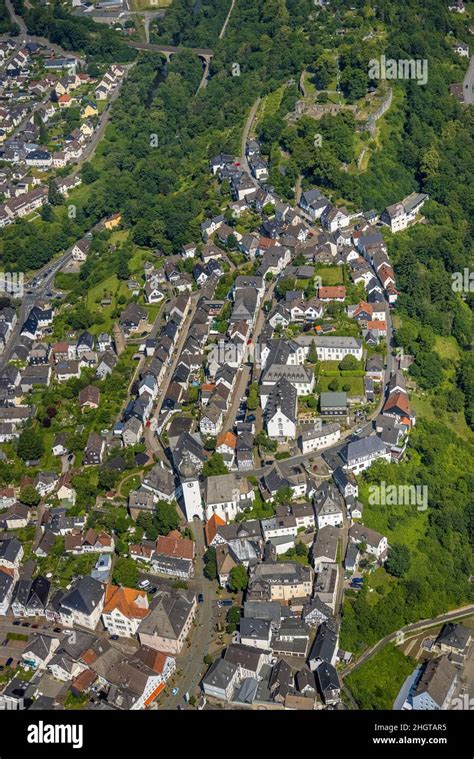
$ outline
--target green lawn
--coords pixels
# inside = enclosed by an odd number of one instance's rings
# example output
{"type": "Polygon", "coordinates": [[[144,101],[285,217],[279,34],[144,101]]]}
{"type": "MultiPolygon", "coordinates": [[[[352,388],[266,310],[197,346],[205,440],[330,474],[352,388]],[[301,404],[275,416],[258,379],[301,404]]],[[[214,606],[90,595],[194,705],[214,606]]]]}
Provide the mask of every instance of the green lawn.
{"type": "Polygon", "coordinates": [[[348,675],[345,681],[351,693],[361,709],[366,710],[391,710],[396,697],[404,681],[411,673],[416,665],[415,661],[403,654],[399,649],[392,645],[388,645],[355,671],[348,675]]]}
{"type": "MultiPolygon", "coordinates": [[[[351,377],[341,376],[339,379],[339,390],[342,391],[343,385],[349,385],[348,396],[364,396],[363,377],[351,377]]],[[[321,377],[320,375],[318,382],[318,387],[321,393],[329,390],[329,384],[336,378],[332,377],[321,377]]]]}
{"type": "Polygon", "coordinates": [[[322,278],[323,286],[333,286],[343,284],[343,272],[342,267],[338,266],[317,266],[315,271],[316,275],[320,276],[322,278]]]}
{"type": "MultiPolygon", "coordinates": [[[[100,324],[96,323],[91,326],[90,331],[93,335],[103,331],[110,332],[115,320],[112,315],[118,306],[118,298],[123,295],[128,301],[131,297],[125,281],[119,281],[116,274],[112,274],[89,290],[85,299],[87,307],[93,311],[99,311],[104,320],[100,324]],[[101,306],[100,303],[103,298],[111,298],[111,305],[101,306]]],[[[125,302],[122,307],[125,308],[125,302]]]]}
{"type": "Polygon", "coordinates": [[[362,377],[365,375],[364,364],[361,360],[357,362],[358,366],[357,369],[353,370],[341,371],[339,368],[339,361],[333,360],[319,362],[320,372],[321,376],[335,376],[335,372],[339,376],[343,377],[350,376],[356,374],[362,377]]]}

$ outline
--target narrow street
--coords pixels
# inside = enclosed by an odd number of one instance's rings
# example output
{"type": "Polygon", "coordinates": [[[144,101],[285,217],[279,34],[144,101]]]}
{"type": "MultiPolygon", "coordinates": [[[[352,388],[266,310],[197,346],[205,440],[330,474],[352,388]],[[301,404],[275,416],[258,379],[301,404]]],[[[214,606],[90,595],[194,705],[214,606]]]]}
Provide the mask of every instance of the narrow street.
{"type": "Polygon", "coordinates": [[[168,710],[174,710],[179,703],[183,703],[184,694],[188,693],[191,697],[198,686],[203,674],[208,668],[202,660],[208,651],[212,638],[214,621],[212,604],[216,597],[215,592],[215,584],[207,580],[203,573],[204,567],[203,556],[206,549],[203,524],[196,518],[190,525],[196,544],[195,576],[193,588],[197,594],[202,593],[203,602],[197,606],[196,625],[191,634],[190,646],[177,658],[177,667],[183,674],[176,680],[180,690],[176,696],[170,695],[164,702],[164,708],[168,710]]]}

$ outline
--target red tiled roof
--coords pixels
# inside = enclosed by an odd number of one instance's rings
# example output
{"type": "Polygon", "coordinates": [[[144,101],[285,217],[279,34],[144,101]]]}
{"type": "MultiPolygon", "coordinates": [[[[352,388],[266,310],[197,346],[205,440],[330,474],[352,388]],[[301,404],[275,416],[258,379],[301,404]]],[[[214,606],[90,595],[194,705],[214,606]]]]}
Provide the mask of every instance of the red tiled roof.
{"type": "Polygon", "coordinates": [[[107,585],[106,590],[104,608],[104,613],[109,613],[117,608],[123,615],[129,619],[142,619],[148,615],[149,611],[147,607],[139,605],[136,601],[141,600],[142,602],[147,601],[147,597],[146,592],[129,588],[111,585],[107,585]]]}
{"type": "Polygon", "coordinates": [[[90,669],[84,669],[72,682],[72,686],[76,690],[82,693],[86,691],[97,679],[97,674],[90,669]]]}
{"type": "Polygon", "coordinates": [[[406,394],[401,392],[391,393],[384,406],[384,412],[389,411],[394,409],[398,409],[402,411],[405,415],[410,416],[410,407],[408,398],[406,394]]]}
{"type": "Polygon", "coordinates": [[[183,537],[177,538],[169,536],[158,536],[156,543],[156,553],[172,557],[192,560],[194,557],[194,543],[193,541],[183,537]]]}
{"type": "Polygon", "coordinates": [[[343,286],[329,286],[327,287],[319,287],[318,294],[319,299],[335,298],[346,298],[346,288],[343,286]]]}
{"type": "Polygon", "coordinates": [[[225,521],[216,514],[213,514],[206,524],[204,529],[207,543],[209,546],[217,533],[218,526],[222,526],[226,524],[225,521]]]}

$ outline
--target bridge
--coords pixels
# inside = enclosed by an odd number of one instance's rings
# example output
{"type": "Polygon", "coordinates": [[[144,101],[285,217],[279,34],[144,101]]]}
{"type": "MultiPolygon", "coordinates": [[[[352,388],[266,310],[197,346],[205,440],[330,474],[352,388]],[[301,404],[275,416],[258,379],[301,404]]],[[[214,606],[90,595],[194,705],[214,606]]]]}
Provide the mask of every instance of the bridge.
{"type": "Polygon", "coordinates": [[[165,56],[168,62],[169,62],[173,55],[188,50],[197,55],[207,66],[214,55],[214,51],[212,49],[204,48],[188,48],[181,46],[172,46],[149,43],[135,42],[131,41],[127,43],[129,46],[141,51],[158,52],[165,56]]]}

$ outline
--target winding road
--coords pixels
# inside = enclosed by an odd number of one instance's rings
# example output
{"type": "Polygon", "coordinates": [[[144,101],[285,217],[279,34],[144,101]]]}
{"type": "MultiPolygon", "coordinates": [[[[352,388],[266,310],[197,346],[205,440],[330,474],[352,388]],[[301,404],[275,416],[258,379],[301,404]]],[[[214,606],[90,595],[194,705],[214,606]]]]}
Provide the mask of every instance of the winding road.
{"type": "Polygon", "coordinates": [[[459,609],[447,612],[427,620],[422,620],[418,622],[409,624],[399,630],[392,633],[386,636],[368,649],[357,659],[351,662],[345,669],[341,671],[340,676],[343,678],[353,672],[370,659],[377,653],[387,644],[396,640],[401,632],[405,635],[437,625],[443,624],[447,622],[474,615],[474,605],[468,605],[459,609]]]}

